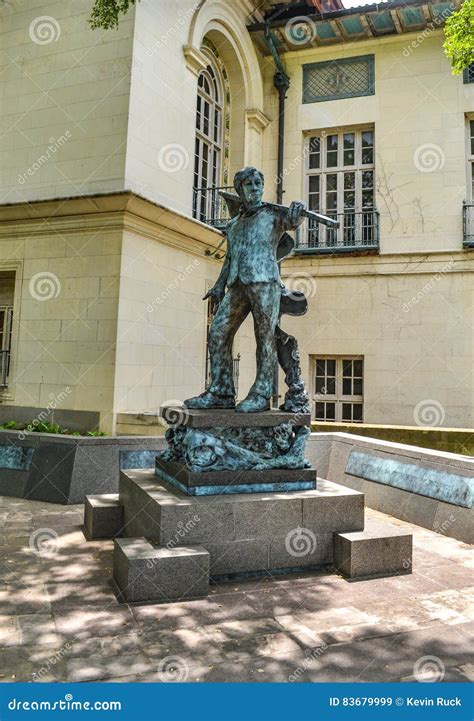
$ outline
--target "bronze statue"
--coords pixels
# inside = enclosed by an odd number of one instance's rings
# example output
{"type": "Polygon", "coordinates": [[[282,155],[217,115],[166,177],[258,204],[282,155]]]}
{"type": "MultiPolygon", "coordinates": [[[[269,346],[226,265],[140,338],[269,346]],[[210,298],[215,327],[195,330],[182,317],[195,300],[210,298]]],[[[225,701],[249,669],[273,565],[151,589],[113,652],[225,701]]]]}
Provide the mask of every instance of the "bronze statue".
{"type": "MultiPolygon", "coordinates": [[[[254,167],[246,167],[235,174],[234,185],[237,195],[224,194],[233,217],[226,226],[227,251],[224,263],[216,283],[203,299],[210,297],[218,307],[211,325],[209,337],[209,346],[211,369],[211,381],[207,391],[184,402],[189,409],[229,409],[249,413],[269,410],[277,359],[285,372],[285,379],[289,387],[282,409],[295,412],[308,412],[309,402],[301,377],[297,345],[294,338],[284,333],[278,326],[280,315],[285,312],[298,315],[306,311],[307,304],[303,294],[289,292],[281,282],[278,262],[292,251],[294,242],[286,231],[296,229],[306,216],[316,216],[308,210],[303,202],[294,202],[288,207],[262,202],[264,175],[254,167]],[[257,350],[257,369],[256,378],[246,398],[236,406],[233,377],[232,346],[235,334],[250,312],[253,316],[257,350]]],[[[323,216],[317,216],[319,222],[336,223],[323,216]]]]}

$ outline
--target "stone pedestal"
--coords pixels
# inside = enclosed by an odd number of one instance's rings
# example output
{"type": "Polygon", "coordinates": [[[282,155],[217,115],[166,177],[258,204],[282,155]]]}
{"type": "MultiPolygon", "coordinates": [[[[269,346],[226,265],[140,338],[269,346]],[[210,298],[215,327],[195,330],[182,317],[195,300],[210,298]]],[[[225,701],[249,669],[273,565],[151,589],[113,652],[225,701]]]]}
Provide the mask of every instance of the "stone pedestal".
{"type": "MultiPolygon", "coordinates": [[[[335,567],[352,578],[411,571],[411,535],[390,526],[369,526],[364,532],[364,494],[318,478],[318,488],[308,491],[230,494],[203,496],[191,496],[158,479],[152,470],[122,471],[118,506],[123,508],[123,538],[116,540],[114,559],[114,581],[120,601],[170,601],[207,595],[208,579],[222,581],[254,575],[310,571],[323,567],[335,567]]],[[[94,528],[93,513],[100,513],[102,525],[106,523],[104,504],[88,503],[89,525],[94,528]]],[[[116,517],[116,504],[111,504],[109,512],[116,517]]]]}
{"type": "Polygon", "coordinates": [[[304,455],[306,439],[309,434],[310,416],[305,413],[291,413],[275,410],[258,413],[240,413],[230,410],[190,410],[184,407],[164,407],[160,414],[170,425],[166,435],[168,449],[158,455],[156,461],[156,475],[184,493],[191,496],[264,492],[283,492],[316,489],[316,471],[304,455]]]}

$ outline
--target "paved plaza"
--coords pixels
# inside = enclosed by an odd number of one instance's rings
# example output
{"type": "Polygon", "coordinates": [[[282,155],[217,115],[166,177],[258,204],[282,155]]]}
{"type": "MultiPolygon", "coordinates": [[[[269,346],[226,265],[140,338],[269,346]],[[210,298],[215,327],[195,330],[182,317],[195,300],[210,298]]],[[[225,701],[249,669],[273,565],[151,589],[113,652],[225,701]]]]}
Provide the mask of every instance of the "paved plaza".
{"type": "Polygon", "coordinates": [[[414,539],[413,574],[351,583],[327,570],[311,574],[260,578],[211,586],[209,598],[172,604],[118,605],[111,586],[113,545],[111,541],[86,542],[82,530],[83,506],[64,506],[0,497],[0,680],[4,682],[37,681],[88,681],[289,682],[408,681],[423,680],[466,681],[474,679],[474,665],[470,651],[473,646],[472,558],[466,544],[367,509],[367,517],[383,519],[412,531],[414,539]]]}

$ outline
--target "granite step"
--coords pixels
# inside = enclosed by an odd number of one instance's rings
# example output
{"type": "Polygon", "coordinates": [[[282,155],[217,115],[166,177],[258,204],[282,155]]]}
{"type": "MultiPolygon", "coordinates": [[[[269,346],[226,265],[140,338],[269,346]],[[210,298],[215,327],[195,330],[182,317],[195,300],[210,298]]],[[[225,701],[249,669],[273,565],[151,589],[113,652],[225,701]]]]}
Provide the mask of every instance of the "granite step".
{"type": "Polygon", "coordinates": [[[166,602],[200,598],[208,595],[210,558],[209,552],[201,546],[170,548],[153,546],[149,541],[143,538],[121,538],[115,540],[113,578],[119,600],[126,603],[143,601],[166,602]]]}
{"type": "Polygon", "coordinates": [[[364,531],[336,533],[334,537],[334,558],[336,568],[346,577],[352,579],[360,579],[372,577],[404,574],[412,572],[412,534],[392,524],[371,519],[367,522],[364,531]]]}

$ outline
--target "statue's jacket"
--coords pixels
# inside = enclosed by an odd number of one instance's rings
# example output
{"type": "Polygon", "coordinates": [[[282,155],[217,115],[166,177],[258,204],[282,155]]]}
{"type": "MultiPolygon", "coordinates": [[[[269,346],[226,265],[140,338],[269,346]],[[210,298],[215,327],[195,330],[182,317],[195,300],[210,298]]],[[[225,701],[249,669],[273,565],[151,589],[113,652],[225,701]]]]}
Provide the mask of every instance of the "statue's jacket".
{"type": "Polygon", "coordinates": [[[227,253],[218,282],[225,284],[230,287],[238,280],[245,285],[263,282],[281,282],[278,263],[282,256],[277,252],[283,233],[298,227],[291,224],[288,217],[287,208],[281,211],[263,204],[255,210],[243,212],[229,221],[226,228],[227,244],[227,253]]]}

